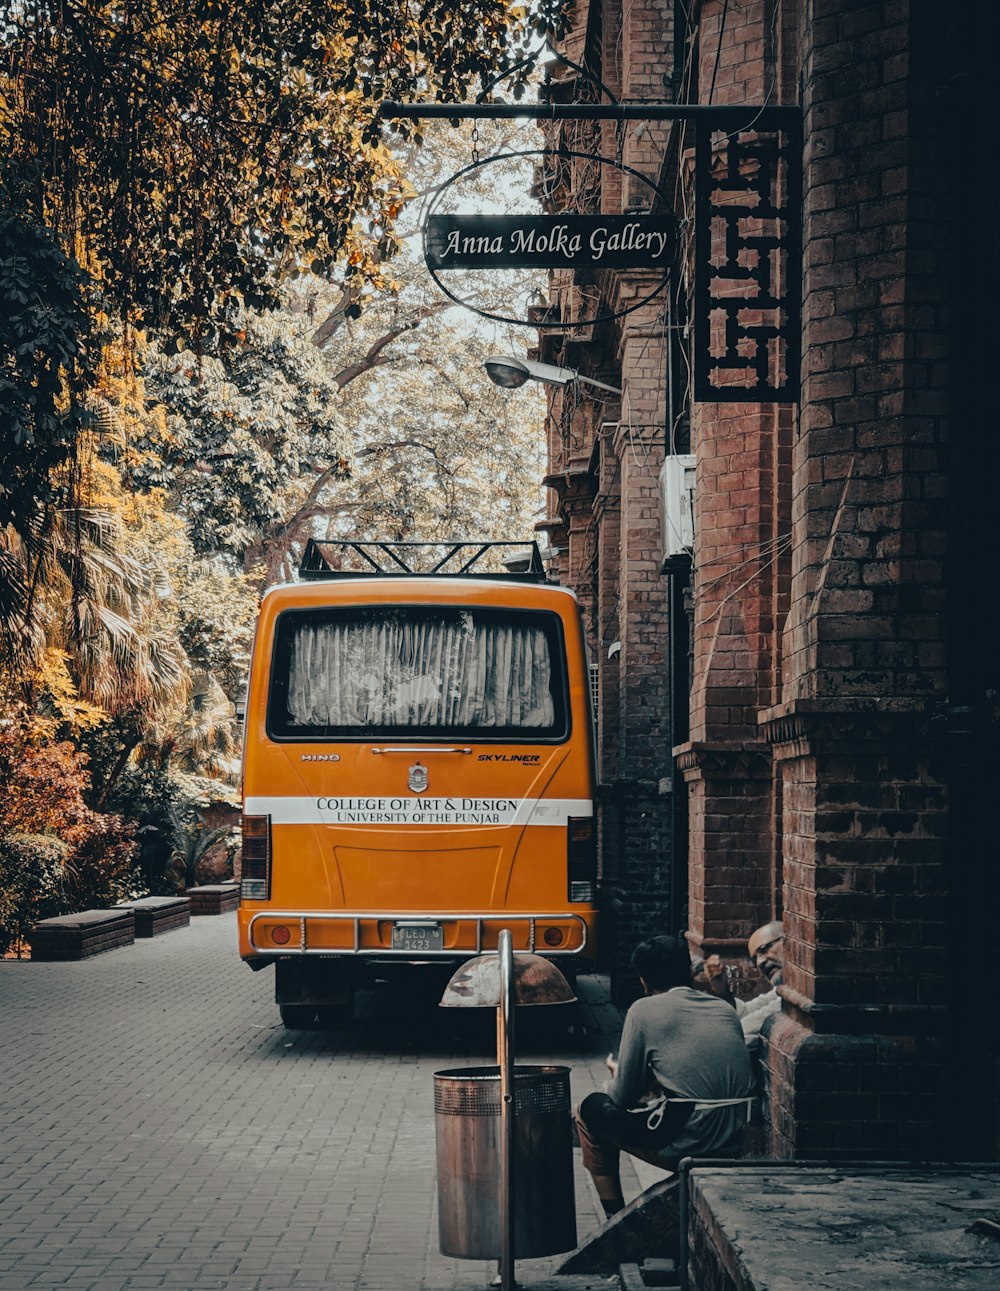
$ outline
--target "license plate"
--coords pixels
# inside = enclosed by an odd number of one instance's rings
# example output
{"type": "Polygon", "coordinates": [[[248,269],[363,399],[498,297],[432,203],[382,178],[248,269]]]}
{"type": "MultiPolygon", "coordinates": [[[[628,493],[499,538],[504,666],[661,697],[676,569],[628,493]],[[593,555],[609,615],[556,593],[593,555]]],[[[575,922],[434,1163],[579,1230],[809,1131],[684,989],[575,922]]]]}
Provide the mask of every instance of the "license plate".
{"type": "Polygon", "coordinates": [[[443,930],[439,924],[406,924],[396,923],[392,929],[392,950],[423,953],[443,950],[443,930]]]}

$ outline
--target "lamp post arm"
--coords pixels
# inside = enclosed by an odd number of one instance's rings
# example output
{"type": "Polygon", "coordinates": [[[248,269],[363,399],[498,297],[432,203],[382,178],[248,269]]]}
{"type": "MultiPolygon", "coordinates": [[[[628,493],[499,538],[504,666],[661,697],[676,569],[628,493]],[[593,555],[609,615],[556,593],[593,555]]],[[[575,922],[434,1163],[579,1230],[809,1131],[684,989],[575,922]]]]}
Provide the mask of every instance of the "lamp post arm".
{"type": "Polygon", "coordinates": [[[619,396],[622,394],[622,390],[614,386],[586,376],[577,372],[575,374],[575,380],[583,384],[589,385],[619,396]]]}
{"type": "Polygon", "coordinates": [[[621,395],[622,391],[616,387],[583,374],[576,369],[532,360],[520,360],[523,366],[532,378],[544,383],[563,386],[578,383],[589,385],[616,395],[621,395]]]}

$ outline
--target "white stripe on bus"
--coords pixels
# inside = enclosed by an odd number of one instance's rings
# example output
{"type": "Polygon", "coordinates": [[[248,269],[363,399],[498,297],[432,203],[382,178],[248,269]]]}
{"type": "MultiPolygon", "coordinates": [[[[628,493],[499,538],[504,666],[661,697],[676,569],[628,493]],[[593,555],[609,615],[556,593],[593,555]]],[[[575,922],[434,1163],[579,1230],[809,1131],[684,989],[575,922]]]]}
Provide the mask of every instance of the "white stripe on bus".
{"type": "Polygon", "coordinates": [[[593,800],[530,798],[525,799],[462,797],[438,798],[374,796],[266,797],[254,796],[246,799],[244,809],[246,815],[269,815],[273,824],[386,825],[426,826],[430,827],[476,825],[513,827],[532,826],[566,826],[569,817],[592,817],[593,800]]]}

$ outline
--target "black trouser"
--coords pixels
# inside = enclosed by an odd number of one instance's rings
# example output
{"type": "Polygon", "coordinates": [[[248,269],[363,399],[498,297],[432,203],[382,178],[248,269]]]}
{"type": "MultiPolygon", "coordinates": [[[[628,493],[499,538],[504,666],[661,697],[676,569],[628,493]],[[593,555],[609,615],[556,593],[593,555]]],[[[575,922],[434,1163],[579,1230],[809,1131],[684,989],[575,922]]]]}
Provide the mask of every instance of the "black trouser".
{"type": "MultiPolygon", "coordinates": [[[[686,1124],[694,1109],[694,1102],[667,1103],[661,1123],[654,1131],[649,1128],[646,1114],[630,1112],[622,1108],[605,1093],[594,1093],[585,1098],[577,1111],[576,1122],[582,1150],[583,1163],[597,1181],[603,1179],[618,1181],[620,1149],[663,1169],[672,1169],[672,1162],[661,1154],[686,1124]]],[[[598,1192],[604,1195],[598,1182],[598,1192]]]]}

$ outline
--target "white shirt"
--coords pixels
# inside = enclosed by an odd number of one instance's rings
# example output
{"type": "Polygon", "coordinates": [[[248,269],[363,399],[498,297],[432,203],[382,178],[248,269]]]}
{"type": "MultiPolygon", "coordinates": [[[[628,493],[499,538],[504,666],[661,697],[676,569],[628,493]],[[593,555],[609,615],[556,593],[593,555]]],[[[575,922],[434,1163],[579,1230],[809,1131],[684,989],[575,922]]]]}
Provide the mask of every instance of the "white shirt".
{"type": "Polygon", "coordinates": [[[735,999],[736,1011],[746,1040],[749,1041],[759,1036],[765,1019],[780,1009],[781,998],[773,987],[769,992],[746,1001],[735,999]]]}

